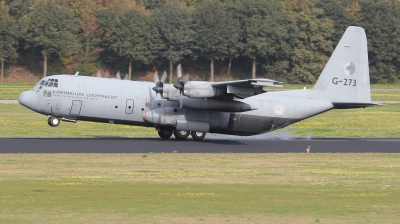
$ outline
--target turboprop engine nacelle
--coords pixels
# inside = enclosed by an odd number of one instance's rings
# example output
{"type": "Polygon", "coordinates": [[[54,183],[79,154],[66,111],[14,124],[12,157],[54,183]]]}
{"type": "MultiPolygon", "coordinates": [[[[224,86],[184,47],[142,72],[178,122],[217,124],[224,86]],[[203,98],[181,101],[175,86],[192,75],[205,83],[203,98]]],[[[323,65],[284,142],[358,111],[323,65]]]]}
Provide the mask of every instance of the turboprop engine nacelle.
{"type": "Polygon", "coordinates": [[[206,98],[204,99],[182,98],[180,101],[183,108],[197,109],[208,110],[218,111],[229,112],[242,112],[259,109],[258,108],[246,103],[238,101],[233,101],[235,100],[229,101],[227,100],[209,99],[206,98]]]}
{"type": "Polygon", "coordinates": [[[176,116],[172,116],[172,114],[174,114],[173,108],[171,107],[161,107],[163,108],[158,108],[151,110],[146,111],[143,116],[143,120],[150,123],[160,125],[169,125],[174,126],[178,123],[177,122],[176,116]]]}
{"type": "Polygon", "coordinates": [[[174,85],[170,84],[164,84],[163,87],[163,91],[161,95],[163,99],[171,100],[172,101],[179,101],[182,96],[181,95],[179,90],[172,86],[174,85]]]}
{"type": "Polygon", "coordinates": [[[196,81],[189,81],[185,83],[184,88],[183,95],[194,98],[199,98],[212,97],[221,95],[226,91],[213,87],[210,82],[196,81]]]}
{"type": "Polygon", "coordinates": [[[182,117],[181,116],[182,120],[177,120],[177,116],[173,116],[174,110],[173,112],[173,108],[159,108],[151,110],[145,112],[143,116],[143,120],[150,123],[157,125],[163,125],[176,126],[176,130],[191,131],[208,132],[210,126],[208,122],[189,121],[182,117]]]}

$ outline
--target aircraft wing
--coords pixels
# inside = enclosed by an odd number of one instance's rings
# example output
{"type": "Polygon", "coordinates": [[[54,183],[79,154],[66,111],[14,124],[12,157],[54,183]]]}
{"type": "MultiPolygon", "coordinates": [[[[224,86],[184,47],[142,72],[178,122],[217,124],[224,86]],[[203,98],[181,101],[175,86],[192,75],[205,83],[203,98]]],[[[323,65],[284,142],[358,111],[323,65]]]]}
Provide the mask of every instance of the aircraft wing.
{"type": "Polygon", "coordinates": [[[211,82],[211,85],[217,88],[227,88],[227,86],[233,86],[243,88],[253,88],[269,86],[278,87],[282,87],[282,85],[276,85],[278,84],[282,84],[282,82],[274,81],[276,80],[266,79],[248,79],[244,80],[227,81],[221,82],[211,82]]]}
{"type": "Polygon", "coordinates": [[[247,79],[245,80],[226,81],[222,82],[212,82],[210,83],[212,87],[222,92],[224,92],[221,97],[225,98],[231,96],[241,98],[245,98],[267,92],[262,88],[267,86],[278,87],[282,87],[282,83],[274,80],[268,79],[247,79]]]}

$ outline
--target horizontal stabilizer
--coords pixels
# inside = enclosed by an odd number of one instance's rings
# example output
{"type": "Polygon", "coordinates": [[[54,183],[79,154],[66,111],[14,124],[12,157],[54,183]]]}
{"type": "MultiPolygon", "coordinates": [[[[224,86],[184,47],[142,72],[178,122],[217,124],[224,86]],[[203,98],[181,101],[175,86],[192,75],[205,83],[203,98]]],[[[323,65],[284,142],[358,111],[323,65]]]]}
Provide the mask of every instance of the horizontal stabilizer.
{"type": "Polygon", "coordinates": [[[363,108],[367,107],[376,106],[380,104],[371,103],[367,103],[351,102],[332,102],[333,106],[334,104],[334,109],[348,109],[359,108],[363,108]]]}

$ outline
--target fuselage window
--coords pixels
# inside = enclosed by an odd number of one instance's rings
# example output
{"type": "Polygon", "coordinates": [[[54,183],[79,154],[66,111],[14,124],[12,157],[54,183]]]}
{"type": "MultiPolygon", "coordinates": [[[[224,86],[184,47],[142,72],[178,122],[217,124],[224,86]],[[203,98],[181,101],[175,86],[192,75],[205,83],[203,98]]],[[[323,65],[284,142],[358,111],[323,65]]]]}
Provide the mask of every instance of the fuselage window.
{"type": "Polygon", "coordinates": [[[53,87],[53,81],[50,81],[48,85],[48,87],[53,87]]]}

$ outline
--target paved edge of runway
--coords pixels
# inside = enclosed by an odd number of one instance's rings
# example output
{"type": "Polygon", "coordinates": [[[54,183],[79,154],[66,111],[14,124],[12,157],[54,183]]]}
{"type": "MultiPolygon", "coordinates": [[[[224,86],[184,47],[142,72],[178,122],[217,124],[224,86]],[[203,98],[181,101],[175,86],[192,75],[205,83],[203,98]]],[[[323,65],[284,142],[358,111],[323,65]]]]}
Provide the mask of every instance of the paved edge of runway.
{"type": "Polygon", "coordinates": [[[309,146],[312,153],[400,153],[400,138],[302,138],[280,139],[275,138],[263,139],[238,137],[224,136],[211,136],[203,141],[196,141],[189,139],[185,141],[179,141],[174,139],[164,140],[157,138],[117,138],[113,137],[99,138],[0,138],[0,153],[170,153],[174,152],[185,153],[304,153],[309,146]]]}

